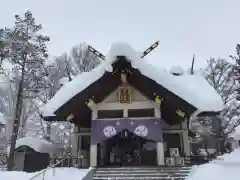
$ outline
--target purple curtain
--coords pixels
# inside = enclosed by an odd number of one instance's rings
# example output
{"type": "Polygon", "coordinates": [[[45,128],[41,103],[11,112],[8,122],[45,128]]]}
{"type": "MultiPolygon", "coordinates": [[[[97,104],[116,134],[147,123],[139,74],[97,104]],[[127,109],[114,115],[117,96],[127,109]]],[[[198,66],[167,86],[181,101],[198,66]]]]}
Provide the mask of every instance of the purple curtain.
{"type": "Polygon", "coordinates": [[[101,119],[96,120],[92,120],[91,139],[91,144],[97,144],[104,140],[105,140],[112,137],[123,130],[126,129],[135,134],[141,137],[158,142],[162,142],[163,140],[163,135],[162,135],[164,127],[164,121],[158,118],[135,119],[133,119],[123,118],[125,119],[111,120],[99,120],[101,119]]]}

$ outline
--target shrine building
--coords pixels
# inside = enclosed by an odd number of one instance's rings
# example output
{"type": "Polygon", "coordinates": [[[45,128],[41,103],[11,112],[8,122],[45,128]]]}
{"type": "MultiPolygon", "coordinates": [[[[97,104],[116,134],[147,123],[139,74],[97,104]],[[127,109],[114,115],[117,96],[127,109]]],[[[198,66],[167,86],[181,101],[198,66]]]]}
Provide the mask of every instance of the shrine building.
{"type": "Polygon", "coordinates": [[[220,96],[216,92],[200,73],[178,72],[174,72],[159,68],[152,65],[143,58],[144,56],[134,50],[130,45],[123,43],[116,43],[111,45],[108,54],[101,62],[98,66],[89,72],[83,72],[72,79],[72,81],[65,83],[55,95],[41,110],[46,121],[69,121],[74,124],[75,128],[72,136],[72,156],[78,157],[81,154],[83,166],[88,167],[103,166],[154,165],[184,165],[187,161],[186,157],[191,157],[191,146],[189,142],[189,129],[191,125],[191,120],[201,116],[210,116],[217,115],[223,108],[223,103],[220,96]]]}

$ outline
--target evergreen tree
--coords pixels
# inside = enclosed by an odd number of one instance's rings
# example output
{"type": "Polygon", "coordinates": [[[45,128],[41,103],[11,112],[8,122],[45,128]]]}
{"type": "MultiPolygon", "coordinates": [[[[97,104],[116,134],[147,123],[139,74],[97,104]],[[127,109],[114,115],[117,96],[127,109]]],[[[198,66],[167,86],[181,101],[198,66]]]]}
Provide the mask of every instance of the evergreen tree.
{"type": "Polygon", "coordinates": [[[31,97],[35,97],[39,90],[45,86],[46,82],[45,61],[48,56],[46,44],[49,40],[49,37],[41,35],[39,32],[42,28],[42,26],[37,24],[30,11],[27,11],[22,19],[19,15],[15,15],[15,22],[13,28],[7,28],[0,30],[4,35],[4,39],[8,40],[7,43],[9,50],[7,58],[13,66],[13,70],[19,75],[19,80],[15,115],[12,135],[10,145],[10,152],[8,158],[8,170],[12,170],[13,164],[15,146],[21,117],[23,109],[23,101],[27,98],[31,97]]]}

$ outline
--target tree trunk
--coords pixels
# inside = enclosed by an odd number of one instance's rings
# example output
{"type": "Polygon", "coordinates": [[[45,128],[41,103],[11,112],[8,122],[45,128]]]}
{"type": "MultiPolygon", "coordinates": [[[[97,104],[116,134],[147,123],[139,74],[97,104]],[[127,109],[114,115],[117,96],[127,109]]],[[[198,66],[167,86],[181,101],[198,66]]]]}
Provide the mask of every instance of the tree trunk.
{"type": "Polygon", "coordinates": [[[220,140],[219,138],[219,149],[221,153],[222,154],[226,152],[225,147],[225,140],[222,136],[220,140]]]}
{"type": "Polygon", "coordinates": [[[208,144],[208,139],[206,137],[204,140],[204,145],[205,151],[207,155],[207,157],[209,157],[208,144]]]}
{"type": "Polygon", "coordinates": [[[18,132],[21,116],[22,112],[23,98],[22,93],[23,95],[23,76],[24,70],[22,70],[21,79],[19,83],[17,98],[15,113],[15,117],[13,127],[13,132],[11,138],[10,145],[10,149],[7,161],[7,169],[8,171],[12,171],[14,164],[14,157],[16,142],[18,136],[18,132]]]}
{"type": "Polygon", "coordinates": [[[49,140],[50,140],[51,134],[51,122],[47,122],[46,133],[46,139],[49,140]]]}

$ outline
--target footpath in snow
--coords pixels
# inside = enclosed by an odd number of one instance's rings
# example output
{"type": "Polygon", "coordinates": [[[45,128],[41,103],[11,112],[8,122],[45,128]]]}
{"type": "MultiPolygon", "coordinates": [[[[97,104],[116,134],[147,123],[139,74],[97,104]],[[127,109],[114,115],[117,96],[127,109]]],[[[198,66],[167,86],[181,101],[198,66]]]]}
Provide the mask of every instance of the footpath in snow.
{"type": "Polygon", "coordinates": [[[190,174],[187,178],[186,180],[239,180],[240,178],[240,148],[236,149],[232,153],[223,155],[218,157],[217,160],[214,160],[206,164],[198,166],[193,167],[193,168],[190,174]]]}
{"type": "MultiPolygon", "coordinates": [[[[66,180],[70,178],[71,176],[71,180],[80,180],[88,173],[89,169],[85,169],[67,168],[53,168],[48,170],[44,173],[32,179],[35,180],[66,180]]],[[[28,173],[20,171],[14,171],[10,172],[4,171],[6,172],[0,172],[0,180],[31,180],[35,175],[39,173],[40,172],[32,173],[28,173]]]]}

